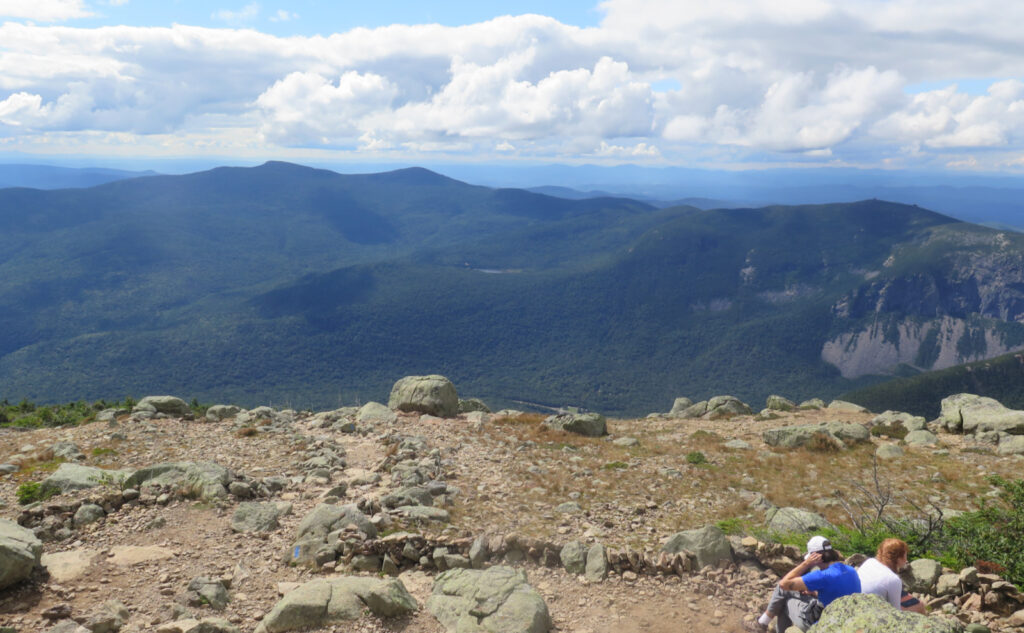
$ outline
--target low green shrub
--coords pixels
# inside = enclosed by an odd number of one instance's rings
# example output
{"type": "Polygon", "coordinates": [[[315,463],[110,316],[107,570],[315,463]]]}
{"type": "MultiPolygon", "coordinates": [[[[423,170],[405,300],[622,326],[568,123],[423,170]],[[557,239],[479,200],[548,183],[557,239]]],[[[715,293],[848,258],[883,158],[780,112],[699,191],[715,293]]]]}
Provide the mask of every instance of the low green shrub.
{"type": "Polygon", "coordinates": [[[901,440],[905,438],[908,433],[908,431],[905,426],[897,422],[894,422],[889,424],[877,424],[871,427],[870,432],[872,436],[887,436],[891,438],[901,440]]]}
{"type": "Polygon", "coordinates": [[[38,501],[44,501],[59,493],[55,488],[43,488],[40,482],[25,482],[18,487],[16,491],[16,497],[20,505],[26,505],[38,501]]]}
{"type": "Polygon", "coordinates": [[[983,500],[983,506],[979,511],[965,513],[946,522],[943,532],[943,551],[940,561],[954,568],[969,566],[998,566],[1005,569],[1004,578],[1018,585],[1024,583],[1024,550],[1020,547],[1024,539],[1024,480],[1010,481],[994,475],[987,479],[1000,490],[996,503],[989,503],[983,500]]]}
{"type": "Polygon", "coordinates": [[[692,451],[686,455],[686,460],[688,464],[695,465],[702,465],[708,463],[707,459],[703,452],[699,451],[692,451]]]}

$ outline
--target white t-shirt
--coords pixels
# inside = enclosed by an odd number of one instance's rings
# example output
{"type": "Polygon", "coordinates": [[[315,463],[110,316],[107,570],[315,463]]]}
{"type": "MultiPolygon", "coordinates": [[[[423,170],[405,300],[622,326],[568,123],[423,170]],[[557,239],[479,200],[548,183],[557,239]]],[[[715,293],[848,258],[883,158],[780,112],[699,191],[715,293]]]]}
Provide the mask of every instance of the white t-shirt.
{"type": "Polygon", "coordinates": [[[903,586],[902,581],[899,576],[886,566],[875,558],[869,558],[857,569],[861,584],[861,592],[877,595],[897,609],[901,609],[901,598],[903,586]]]}

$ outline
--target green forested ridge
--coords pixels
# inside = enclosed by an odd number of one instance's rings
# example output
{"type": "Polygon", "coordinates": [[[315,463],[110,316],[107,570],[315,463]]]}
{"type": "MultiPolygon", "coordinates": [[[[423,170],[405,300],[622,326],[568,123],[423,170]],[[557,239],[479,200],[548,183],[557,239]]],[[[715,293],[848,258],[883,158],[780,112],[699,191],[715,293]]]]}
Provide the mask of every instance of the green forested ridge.
{"type": "MultiPolygon", "coordinates": [[[[522,191],[474,187],[419,169],[349,177],[278,162],[251,169],[223,168],[186,176],[141,178],[75,191],[0,190],[0,337],[0,396],[46,402],[168,392],[207,401],[323,407],[385,398],[395,379],[410,373],[443,373],[454,380],[461,394],[482,397],[495,407],[521,400],[556,406],[572,404],[621,415],[668,409],[674,397],[731,393],[757,405],[769,393],[828,397],[881,379],[846,380],[820,358],[823,341],[844,327],[832,310],[837,299],[864,283],[866,271],[878,271],[894,249],[924,243],[931,232],[968,225],[918,208],[882,202],[706,211],[685,207],[658,209],[633,201],[610,198],[570,201],[522,191]]],[[[918,265],[942,268],[925,257],[918,265]]]]}
{"type": "Polygon", "coordinates": [[[941,399],[956,393],[970,393],[995,398],[1009,408],[1024,409],[1024,356],[1015,352],[990,359],[887,381],[852,391],[844,395],[843,399],[858,403],[874,411],[883,411],[887,409],[899,409],[932,419],[939,415],[941,399]]]}

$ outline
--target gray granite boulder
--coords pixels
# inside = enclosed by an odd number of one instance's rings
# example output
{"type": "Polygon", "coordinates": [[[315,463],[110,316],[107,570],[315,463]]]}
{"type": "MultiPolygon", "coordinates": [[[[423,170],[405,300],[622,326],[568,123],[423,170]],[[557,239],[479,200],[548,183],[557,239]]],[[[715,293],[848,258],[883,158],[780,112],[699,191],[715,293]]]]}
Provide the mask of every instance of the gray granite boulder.
{"type": "Polygon", "coordinates": [[[605,417],[596,413],[560,413],[551,416],[544,420],[543,425],[553,430],[560,430],[590,437],[599,437],[607,434],[607,427],[605,417]]]}
{"type": "Polygon", "coordinates": [[[702,568],[706,566],[717,566],[721,561],[732,562],[733,558],[733,553],[731,545],[726,535],[717,526],[709,525],[702,528],[679,532],[671,536],[663,546],[661,551],[672,554],[687,551],[695,555],[697,568],[702,568]]]}
{"type": "Polygon", "coordinates": [[[899,445],[890,443],[878,445],[875,451],[875,455],[882,460],[891,460],[900,458],[904,456],[905,452],[899,445]]]}
{"type": "Polygon", "coordinates": [[[234,405],[214,405],[207,409],[205,416],[208,421],[216,422],[237,416],[243,410],[239,407],[234,405]]]}
{"type": "Polygon", "coordinates": [[[196,577],[190,581],[187,587],[187,600],[191,606],[208,606],[212,609],[220,611],[225,609],[230,599],[226,588],[221,580],[204,577],[196,577]]]}
{"type": "Polygon", "coordinates": [[[459,399],[459,413],[470,413],[474,412],[491,413],[490,409],[481,399],[476,398],[459,399]]]}
{"type": "Polygon", "coordinates": [[[749,415],[753,413],[752,409],[748,405],[737,398],[727,395],[712,397],[707,404],[707,411],[702,417],[709,420],[726,419],[741,415],[749,415]]]}
{"type": "Polygon", "coordinates": [[[151,408],[158,413],[177,416],[184,416],[190,414],[191,410],[188,404],[182,399],[172,396],[147,396],[138,402],[133,409],[133,413],[137,409],[141,411],[145,411],[151,408]]]}
{"type": "Polygon", "coordinates": [[[255,629],[255,633],[280,633],[324,626],[333,623],[359,619],[366,610],[380,617],[394,617],[411,614],[417,610],[418,604],[398,578],[380,579],[368,577],[340,577],[329,579],[319,579],[308,582],[287,593],[271,610],[255,629]]]}
{"type": "Polygon", "coordinates": [[[431,597],[427,600],[426,607],[450,633],[545,633],[553,628],[547,606],[542,597],[528,584],[525,572],[504,566],[497,566],[482,570],[458,569],[445,571],[437,576],[431,597]]]}
{"type": "Polygon", "coordinates": [[[859,424],[834,421],[825,423],[809,425],[799,425],[766,430],[762,434],[762,438],[768,445],[789,448],[794,448],[806,445],[817,437],[822,441],[832,443],[837,448],[843,448],[849,443],[859,443],[869,441],[870,433],[867,428],[859,424]]]}
{"type": "Polygon", "coordinates": [[[42,552],[42,543],[31,530],[21,527],[17,523],[4,519],[0,519],[0,591],[27,578],[40,563],[42,552]]]}
{"type": "Polygon", "coordinates": [[[459,401],[455,387],[451,381],[441,375],[429,375],[427,376],[407,376],[397,381],[393,387],[389,399],[388,405],[390,409],[408,412],[418,412],[443,417],[455,417],[459,411],[459,401]]]}
{"type": "Polygon", "coordinates": [[[798,407],[799,410],[816,410],[825,408],[825,402],[819,398],[813,398],[804,401],[799,404],[798,407]]]}
{"type": "Polygon", "coordinates": [[[904,441],[911,446],[936,446],[938,443],[938,437],[933,433],[927,430],[916,430],[910,432],[905,436],[904,441]]]}
{"type": "Polygon", "coordinates": [[[105,602],[88,616],[85,622],[85,628],[92,633],[115,633],[123,628],[130,618],[130,612],[124,604],[115,599],[105,602]]]}
{"type": "Polygon", "coordinates": [[[942,573],[942,565],[935,560],[923,558],[912,561],[907,567],[902,570],[900,575],[903,580],[907,590],[916,593],[931,593],[942,573]]]}
{"type": "Polygon", "coordinates": [[[244,502],[239,504],[232,518],[231,525],[232,530],[237,533],[247,533],[270,532],[279,527],[279,518],[291,513],[291,504],[270,502],[265,503],[257,502],[244,502]]]}
{"type": "Polygon", "coordinates": [[[77,461],[84,460],[85,456],[78,445],[72,442],[56,442],[51,448],[54,458],[77,461]]]}
{"type": "Polygon", "coordinates": [[[857,593],[836,599],[824,610],[818,622],[808,629],[808,633],[964,633],[964,626],[955,620],[932,616],[926,616],[907,611],[902,611],[895,609],[881,598],[872,594],[857,593]]]}
{"type": "Polygon", "coordinates": [[[996,450],[997,454],[1002,456],[1009,455],[1024,455],[1024,436],[1020,435],[1003,435],[1000,440],[996,450]]]}
{"type": "Polygon", "coordinates": [[[941,403],[940,424],[950,432],[961,432],[965,434],[974,434],[990,432],[1003,432],[1018,435],[1024,434],[1024,411],[1008,409],[994,399],[966,393],[961,393],[944,398],[941,403]]]}
{"type": "Polygon", "coordinates": [[[77,527],[81,527],[95,522],[105,517],[106,513],[101,506],[91,503],[83,503],[76,511],[73,517],[73,524],[77,527]]]}
{"type": "Polygon", "coordinates": [[[823,517],[817,513],[794,507],[771,508],[766,514],[766,521],[767,527],[772,533],[785,534],[815,531],[820,529],[834,527],[823,517]]]}
{"type": "Polygon", "coordinates": [[[376,527],[365,514],[360,511],[355,504],[342,505],[320,504],[304,517],[297,529],[296,536],[297,540],[309,536],[325,539],[330,532],[343,528],[352,523],[369,538],[376,538],[378,533],[376,527]]]}
{"type": "Polygon", "coordinates": [[[433,505],[433,496],[429,490],[423,486],[407,486],[394,491],[382,497],[380,500],[381,505],[387,508],[396,508],[402,506],[406,506],[423,505],[428,506],[433,505]]]}
{"type": "Polygon", "coordinates": [[[689,406],[676,411],[674,407],[673,417],[688,419],[699,418],[705,415],[708,410],[708,401],[706,400],[694,403],[689,406]]]}
{"type": "Polygon", "coordinates": [[[71,491],[88,489],[103,485],[114,485],[119,486],[131,475],[131,471],[121,470],[109,470],[70,463],[62,463],[55,472],[46,477],[40,484],[40,492],[47,492],[66,493],[71,491]]]}
{"type": "Polygon", "coordinates": [[[892,426],[897,424],[904,427],[907,432],[922,430],[926,429],[926,421],[924,417],[918,416],[903,412],[887,410],[873,418],[870,423],[873,426],[877,425],[892,426]]]}
{"type": "Polygon", "coordinates": [[[847,413],[867,413],[868,411],[865,407],[847,401],[837,400],[833,400],[828,404],[827,409],[847,413]]]}
{"type": "Polygon", "coordinates": [[[566,572],[575,575],[579,575],[584,573],[586,566],[587,547],[580,541],[571,541],[561,548],[560,555],[560,560],[566,572]]]}
{"type": "Polygon", "coordinates": [[[397,421],[397,415],[389,408],[381,403],[373,402],[368,402],[359,409],[356,415],[356,421],[362,424],[369,424],[378,423],[389,424],[397,421]]]}
{"type": "Polygon", "coordinates": [[[691,399],[684,397],[679,397],[674,400],[673,405],[669,413],[670,417],[681,417],[680,414],[694,404],[691,399]]]}
{"type": "Polygon", "coordinates": [[[604,545],[596,543],[587,550],[586,560],[586,564],[584,572],[586,579],[592,582],[598,582],[603,580],[607,577],[608,571],[607,551],[604,545]]]}
{"type": "Polygon", "coordinates": [[[177,489],[185,495],[206,500],[225,497],[228,493],[227,487],[232,481],[231,473],[225,468],[213,462],[165,462],[137,470],[125,480],[124,485],[142,491],[156,487],[168,487],[177,489]]]}
{"type": "Polygon", "coordinates": [[[796,409],[797,405],[789,399],[779,395],[770,395],[766,400],[766,409],[777,411],[792,411],[796,409]]]}

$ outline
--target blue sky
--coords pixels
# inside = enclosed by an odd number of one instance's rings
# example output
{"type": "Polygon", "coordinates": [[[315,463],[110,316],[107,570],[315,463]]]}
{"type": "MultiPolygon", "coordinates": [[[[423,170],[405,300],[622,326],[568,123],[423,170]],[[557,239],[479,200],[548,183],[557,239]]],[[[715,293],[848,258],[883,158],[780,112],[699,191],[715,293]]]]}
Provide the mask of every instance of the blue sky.
{"type": "Polygon", "coordinates": [[[76,25],[90,28],[119,24],[135,26],[170,26],[175,23],[218,28],[227,26],[252,28],[281,37],[323,35],[351,30],[358,27],[373,28],[395,24],[418,24],[437,23],[448,26],[461,26],[485,21],[501,15],[516,15],[535,13],[550,16],[563,23],[578,26],[598,26],[602,14],[594,1],[566,0],[555,2],[533,1],[429,2],[405,0],[384,0],[376,2],[309,0],[292,0],[288,2],[253,2],[217,3],[176,0],[161,2],[150,0],[117,5],[97,4],[92,6],[93,17],[77,20],[76,25]]]}
{"type": "Polygon", "coordinates": [[[987,0],[718,0],[605,0],[601,2],[333,2],[306,0],[284,3],[109,0],[0,0],[0,161],[33,157],[112,157],[127,161],[213,157],[261,160],[392,162],[482,161],[489,162],[625,163],[734,168],[787,165],[1018,172],[1024,169],[1024,53],[1016,26],[1024,22],[1024,4],[987,0]]]}

